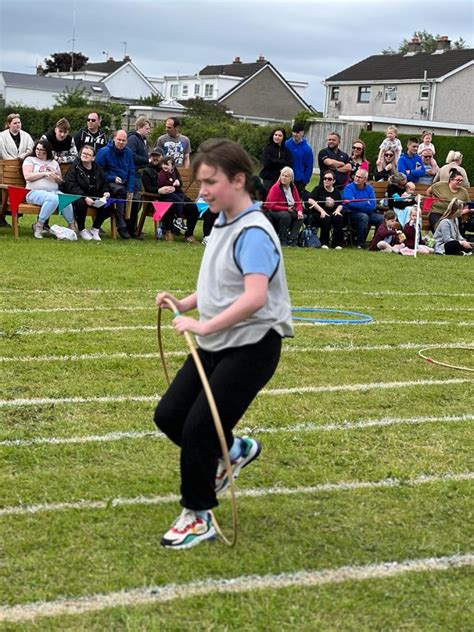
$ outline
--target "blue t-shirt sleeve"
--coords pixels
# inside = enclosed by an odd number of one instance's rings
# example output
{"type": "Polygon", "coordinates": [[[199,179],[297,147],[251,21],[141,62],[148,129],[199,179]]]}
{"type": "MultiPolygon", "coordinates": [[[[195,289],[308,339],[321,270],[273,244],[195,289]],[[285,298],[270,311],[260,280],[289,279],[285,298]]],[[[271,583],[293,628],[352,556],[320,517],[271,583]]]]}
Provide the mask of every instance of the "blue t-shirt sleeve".
{"type": "Polygon", "coordinates": [[[279,253],[271,238],[266,231],[260,228],[253,227],[244,231],[239,237],[235,246],[235,256],[237,264],[244,275],[249,274],[263,274],[271,278],[279,265],[280,257],[279,253]]]}

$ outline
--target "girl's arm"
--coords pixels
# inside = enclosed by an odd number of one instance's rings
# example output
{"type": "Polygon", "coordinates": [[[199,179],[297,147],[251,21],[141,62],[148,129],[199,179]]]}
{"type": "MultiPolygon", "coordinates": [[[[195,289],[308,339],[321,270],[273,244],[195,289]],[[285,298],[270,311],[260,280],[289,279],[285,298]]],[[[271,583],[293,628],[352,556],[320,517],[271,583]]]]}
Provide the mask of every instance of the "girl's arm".
{"type": "Polygon", "coordinates": [[[258,274],[254,273],[245,275],[244,280],[244,291],[236,301],[222,312],[213,318],[206,322],[200,322],[193,318],[182,316],[178,317],[173,320],[173,325],[180,334],[189,331],[201,336],[206,336],[231,327],[240,322],[246,319],[264,306],[266,302],[269,278],[263,274],[258,274]]]}
{"type": "Polygon", "coordinates": [[[164,292],[157,294],[155,301],[157,306],[162,308],[171,309],[165,299],[171,300],[176,306],[179,312],[184,313],[191,310],[196,308],[197,304],[197,291],[180,300],[175,297],[171,294],[164,292]]]}

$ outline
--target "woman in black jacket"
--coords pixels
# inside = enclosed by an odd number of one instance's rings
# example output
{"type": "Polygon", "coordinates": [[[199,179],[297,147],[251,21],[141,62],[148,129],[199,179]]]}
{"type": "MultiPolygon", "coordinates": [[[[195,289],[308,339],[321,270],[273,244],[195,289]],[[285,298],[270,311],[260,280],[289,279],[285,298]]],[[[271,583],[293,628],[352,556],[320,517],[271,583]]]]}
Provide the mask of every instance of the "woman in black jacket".
{"type": "Polygon", "coordinates": [[[286,133],[283,128],[275,128],[270,135],[269,140],[263,151],[262,160],[263,167],[260,173],[260,177],[262,178],[264,187],[267,193],[280,176],[281,169],[286,166],[292,168],[292,156],[290,151],[285,147],[286,133]]]}
{"type": "Polygon", "coordinates": [[[78,229],[78,235],[84,240],[91,240],[100,241],[99,230],[104,220],[110,216],[110,208],[105,206],[98,208],[90,231],[85,229],[85,220],[88,208],[92,206],[95,198],[106,198],[110,197],[109,186],[105,174],[100,166],[95,163],[95,149],[90,145],[83,145],[77,158],[66,173],[62,190],[66,193],[83,196],[73,203],[75,217],[78,229]]]}

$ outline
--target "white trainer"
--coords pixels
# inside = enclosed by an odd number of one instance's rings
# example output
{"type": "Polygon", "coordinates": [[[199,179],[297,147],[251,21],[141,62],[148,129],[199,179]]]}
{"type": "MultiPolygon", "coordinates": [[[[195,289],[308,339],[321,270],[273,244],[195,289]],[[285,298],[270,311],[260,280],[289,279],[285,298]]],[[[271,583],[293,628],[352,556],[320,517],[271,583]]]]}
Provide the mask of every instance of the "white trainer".
{"type": "Polygon", "coordinates": [[[80,231],[79,230],[78,236],[83,240],[88,241],[92,240],[92,238],[91,234],[88,229],[84,229],[80,231]]]}
{"type": "Polygon", "coordinates": [[[96,241],[101,241],[100,235],[99,234],[99,230],[101,229],[95,228],[91,228],[89,231],[90,235],[90,239],[96,241]]]}
{"type": "Polygon", "coordinates": [[[38,223],[34,223],[32,227],[33,229],[33,234],[36,239],[42,239],[43,237],[43,233],[42,235],[43,229],[44,228],[39,228],[37,224],[38,223]]]}

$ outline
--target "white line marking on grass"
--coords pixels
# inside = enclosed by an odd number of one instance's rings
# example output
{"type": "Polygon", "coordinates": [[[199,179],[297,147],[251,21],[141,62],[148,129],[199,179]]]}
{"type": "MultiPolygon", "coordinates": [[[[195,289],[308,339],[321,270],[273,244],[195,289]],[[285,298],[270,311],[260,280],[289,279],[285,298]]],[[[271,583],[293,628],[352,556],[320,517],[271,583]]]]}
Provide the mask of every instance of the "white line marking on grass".
{"type": "MultiPolygon", "coordinates": [[[[387,344],[381,345],[332,345],[305,347],[294,346],[284,342],[283,349],[284,353],[318,353],[347,352],[356,351],[367,352],[383,350],[412,350],[421,349],[428,346],[432,349],[455,349],[460,346],[465,346],[474,349],[470,342],[462,341],[457,342],[433,344],[429,342],[423,343],[404,343],[392,345],[387,344]]],[[[44,362],[81,361],[127,359],[156,359],[160,357],[158,352],[145,353],[125,352],[116,352],[110,353],[100,352],[87,354],[69,355],[16,356],[8,356],[0,357],[0,363],[21,362],[44,362]]],[[[183,357],[188,355],[189,351],[177,351],[173,352],[165,352],[165,357],[183,357]]]]}
{"type": "MultiPolygon", "coordinates": [[[[324,295],[331,294],[355,296],[359,295],[366,296],[380,297],[387,296],[396,296],[403,297],[407,296],[414,297],[426,297],[430,298],[434,296],[447,297],[474,297],[474,293],[460,292],[462,293],[440,292],[436,292],[435,290],[428,292],[406,292],[385,290],[377,291],[338,290],[330,289],[295,289],[293,288],[291,292],[291,296],[297,294],[324,295]]],[[[294,302],[292,299],[292,305],[294,302]]]]}
{"type": "MultiPolygon", "coordinates": [[[[307,393],[342,392],[354,392],[376,389],[390,389],[425,386],[431,386],[473,383],[474,380],[467,378],[450,378],[452,379],[429,380],[431,379],[410,381],[352,384],[330,385],[315,387],[310,386],[304,387],[265,389],[259,392],[258,396],[268,395],[272,396],[307,393]]],[[[162,397],[158,394],[150,395],[125,395],[93,397],[39,398],[0,400],[0,407],[23,406],[72,404],[91,403],[106,403],[135,401],[140,402],[157,401],[162,397]]]]}
{"type": "MultiPolygon", "coordinates": [[[[239,428],[242,434],[291,434],[305,432],[348,431],[374,427],[383,427],[402,424],[411,425],[439,422],[443,423],[466,422],[474,420],[474,414],[459,415],[435,416],[427,417],[395,418],[365,419],[353,421],[345,420],[337,423],[323,424],[313,422],[295,423],[288,426],[276,427],[244,426],[239,428]]],[[[33,439],[9,439],[0,441],[0,447],[19,447],[45,445],[82,444],[96,442],[108,442],[149,438],[162,440],[165,436],[159,431],[117,431],[101,435],[90,435],[66,437],[37,437],[33,439]]]]}
{"type": "MultiPolygon", "coordinates": [[[[474,321],[457,321],[435,320],[431,321],[427,320],[393,320],[379,319],[375,318],[374,320],[358,324],[373,327],[379,325],[405,325],[428,326],[470,327],[474,325],[474,321]]],[[[322,326],[329,326],[334,325],[334,323],[326,322],[306,322],[295,322],[294,327],[322,326]]],[[[333,315],[327,313],[327,318],[337,318],[337,314],[333,315]]],[[[351,325],[351,320],[349,317],[346,322],[351,325]]],[[[339,323],[338,326],[344,325],[347,323],[339,323]]],[[[325,317],[322,313],[321,318],[325,317]]]]}
{"type": "MultiPolygon", "coordinates": [[[[474,472],[463,472],[461,473],[447,473],[439,475],[423,475],[410,479],[400,479],[390,478],[378,481],[350,481],[335,483],[324,483],[311,486],[286,487],[280,486],[265,488],[257,488],[237,491],[236,496],[243,498],[257,498],[278,495],[286,496],[303,494],[307,495],[320,493],[371,489],[390,488],[402,486],[414,486],[433,483],[460,482],[474,480],[474,472]]],[[[160,496],[142,496],[126,498],[121,497],[104,500],[86,500],[52,503],[43,503],[32,505],[17,505],[0,508],[0,517],[14,515],[29,515],[38,513],[73,510],[105,509],[126,506],[149,505],[157,505],[180,501],[180,496],[175,494],[168,494],[160,496]]]]}
{"type": "Polygon", "coordinates": [[[83,614],[100,611],[111,608],[126,608],[171,602],[175,600],[219,594],[237,594],[259,590],[278,590],[291,587],[315,587],[352,581],[363,581],[382,580],[414,572],[437,572],[466,567],[474,564],[474,554],[467,553],[448,556],[391,561],[365,565],[351,565],[320,570],[302,571],[262,575],[251,575],[216,579],[210,578],[187,583],[156,585],[143,588],[131,588],[114,592],[89,595],[0,607],[0,621],[16,623],[36,620],[41,618],[83,614]]]}

